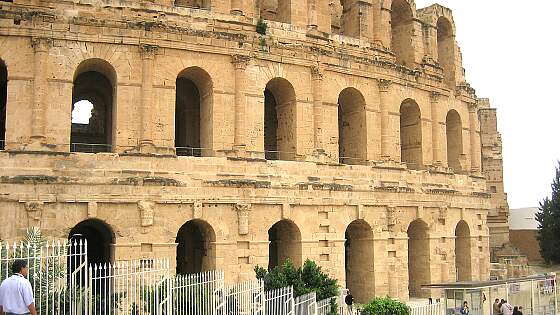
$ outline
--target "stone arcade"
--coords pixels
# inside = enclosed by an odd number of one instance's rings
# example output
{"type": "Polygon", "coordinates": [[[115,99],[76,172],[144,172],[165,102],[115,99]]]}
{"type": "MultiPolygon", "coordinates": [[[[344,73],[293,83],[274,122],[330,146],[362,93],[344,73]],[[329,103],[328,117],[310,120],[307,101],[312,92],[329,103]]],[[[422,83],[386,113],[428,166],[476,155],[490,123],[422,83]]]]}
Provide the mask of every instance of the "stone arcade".
{"type": "Polygon", "coordinates": [[[507,208],[502,179],[501,141],[496,126],[496,114],[486,100],[478,99],[465,79],[451,11],[437,4],[417,11],[413,0],[185,0],[130,1],[126,0],[0,0],[0,200],[0,239],[13,240],[22,236],[28,226],[39,226],[49,238],[88,238],[92,262],[137,258],[171,257],[179,274],[222,268],[229,282],[252,278],[254,265],[273,267],[289,258],[297,264],[312,258],[362,301],[381,294],[405,299],[433,294],[420,287],[425,283],[488,279],[491,248],[507,241],[507,208]],[[269,25],[266,36],[255,32],[260,17],[269,25]],[[73,117],[86,103],[86,122],[73,117]]]}

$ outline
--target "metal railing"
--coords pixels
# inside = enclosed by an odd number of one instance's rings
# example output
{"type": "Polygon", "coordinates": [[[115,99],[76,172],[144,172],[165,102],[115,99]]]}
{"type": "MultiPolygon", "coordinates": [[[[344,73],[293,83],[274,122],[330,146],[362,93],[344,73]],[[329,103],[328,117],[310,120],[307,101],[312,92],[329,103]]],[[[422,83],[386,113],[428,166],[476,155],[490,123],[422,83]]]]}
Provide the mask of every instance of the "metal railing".
{"type": "Polygon", "coordinates": [[[113,146],[109,144],[103,144],[83,143],[71,143],[70,146],[70,151],[72,152],[93,153],[99,153],[112,152],[113,146]]]}

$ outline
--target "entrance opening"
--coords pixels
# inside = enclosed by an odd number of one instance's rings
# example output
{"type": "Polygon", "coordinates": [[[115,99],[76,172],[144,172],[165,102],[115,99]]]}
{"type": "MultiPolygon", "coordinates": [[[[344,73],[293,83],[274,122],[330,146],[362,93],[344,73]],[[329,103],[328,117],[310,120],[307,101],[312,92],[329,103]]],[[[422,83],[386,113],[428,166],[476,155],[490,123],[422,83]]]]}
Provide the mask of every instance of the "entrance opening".
{"type": "Polygon", "coordinates": [[[447,154],[448,164],[453,171],[458,172],[462,171],[461,160],[460,160],[462,153],[463,149],[462,136],[462,124],[461,119],[459,115],[456,110],[452,110],[448,112],[446,119],[447,154]]]}
{"type": "Polygon", "coordinates": [[[393,0],[391,7],[391,18],[392,38],[391,45],[393,51],[396,55],[397,62],[403,65],[410,67],[414,66],[414,51],[412,45],[413,19],[412,9],[406,0],[393,0]]]}
{"type": "Polygon", "coordinates": [[[97,265],[111,262],[113,260],[112,255],[112,250],[111,245],[114,244],[114,234],[110,226],[106,223],[97,219],[88,219],[77,224],[70,232],[68,237],[70,241],[87,241],[87,252],[89,264],[93,264],[97,265]]]}
{"type": "Polygon", "coordinates": [[[264,93],[265,102],[264,109],[264,138],[265,158],[268,160],[294,160],[296,152],[295,135],[297,117],[296,114],[296,96],[293,86],[286,80],[282,78],[275,78],[267,83],[264,93]]]}
{"type": "Polygon", "coordinates": [[[71,146],[70,150],[73,152],[88,152],[92,153],[103,152],[109,152],[112,150],[114,106],[116,74],[113,68],[107,62],[100,59],[90,59],[81,63],[78,67],[73,84],[72,107],[71,146]]]}
{"type": "Polygon", "coordinates": [[[5,150],[6,130],[7,104],[7,86],[8,82],[7,77],[8,73],[7,71],[7,67],[3,60],[0,59],[0,150],[5,150]]]}
{"type": "Polygon", "coordinates": [[[346,88],[340,93],[338,101],[338,118],[339,140],[339,161],[343,164],[361,164],[365,162],[367,152],[366,133],[365,101],[362,94],[357,90],[353,88],[346,88]]]}
{"type": "Polygon", "coordinates": [[[215,269],[215,245],[216,237],[213,228],[206,222],[199,220],[192,220],[185,223],[178,231],[176,241],[178,245],[176,255],[177,262],[176,273],[182,275],[198,273],[215,269]]]}
{"type": "Polygon", "coordinates": [[[414,221],[410,224],[407,232],[409,240],[408,241],[408,261],[409,283],[409,295],[412,297],[428,297],[429,293],[424,291],[420,286],[430,284],[431,279],[430,272],[430,261],[429,252],[428,225],[422,220],[419,219],[414,221]]]}
{"type": "Polygon", "coordinates": [[[400,111],[400,129],[401,151],[401,161],[406,163],[410,169],[419,169],[422,165],[422,136],[421,115],[419,107],[415,101],[408,99],[401,104],[400,111]]]}
{"type": "Polygon", "coordinates": [[[345,260],[346,286],[355,298],[358,303],[366,303],[375,297],[374,253],[373,232],[369,224],[362,220],[356,220],[347,227],[345,234],[345,260]]]}
{"type": "Polygon", "coordinates": [[[212,81],[208,73],[202,69],[197,67],[192,67],[182,71],[177,78],[176,83],[175,133],[175,138],[176,154],[179,156],[212,156],[213,126],[213,86],[212,81]]]}
{"type": "Polygon", "coordinates": [[[191,8],[200,9],[209,9],[211,8],[211,4],[210,0],[175,0],[175,6],[187,7],[191,8]]]}
{"type": "Polygon", "coordinates": [[[262,19],[267,20],[285,23],[291,23],[291,0],[259,0],[260,16],[262,19]]]}
{"type": "Polygon", "coordinates": [[[273,225],[268,231],[269,241],[269,260],[268,269],[270,270],[282,264],[289,258],[297,268],[302,265],[301,233],[299,229],[292,221],[286,220],[282,220],[273,225]]]}
{"type": "Polygon", "coordinates": [[[449,87],[455,87],[455,43],[452,25],[448,19],[443,17],[439,17],[437,24],[437,35],[438,57],[438,61],[443,69],[444,75],[444,80],[449,87]]]}
{"type": "Polygon", "coordinates": [[[468,224],[462,220],[457,225],[455,231],[455,253],[456,273],[456,277],[457,281],[472,281],[471,254],[471,247],[470,230],[468,224]]]}
{"type": "Polygon", "coordinates": [[[340,18],[341,22],[340,21],[341,27],[340,34],[350,37],[359,38],[360,36],[360,16],[363,12],[360,12],[360,6],[358,1],[350,0],[341,0],[340,3],[342,7],[342,13],[340,18]]]}

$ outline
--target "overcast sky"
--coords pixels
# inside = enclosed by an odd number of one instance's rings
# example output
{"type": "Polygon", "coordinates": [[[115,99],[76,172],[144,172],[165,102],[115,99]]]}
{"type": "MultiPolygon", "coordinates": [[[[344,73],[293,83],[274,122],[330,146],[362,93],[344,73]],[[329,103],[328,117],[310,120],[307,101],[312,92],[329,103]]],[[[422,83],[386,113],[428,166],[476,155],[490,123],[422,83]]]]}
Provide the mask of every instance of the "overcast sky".
{"type": "Polygon", "coordinates": [[[502,135],[504,150],[504,166],[505,186],[511,208],[538,206],[539,201],[551,193],[550,185],[554,176],[554,170],[560,157],[559,131],[560,109],[557,94],[560,89],[560,63],[558,14],[560,10],[560,0],[534,0],[530,1],[512,0],[416,0],[417,9],[426,7],[436,2],[452,9],[457,30],[457,39],[463,55],[463,64],[468,82],[476,89],[478,97],[490,98],[491,105],[498,109],[498,127],[502,135]]]}

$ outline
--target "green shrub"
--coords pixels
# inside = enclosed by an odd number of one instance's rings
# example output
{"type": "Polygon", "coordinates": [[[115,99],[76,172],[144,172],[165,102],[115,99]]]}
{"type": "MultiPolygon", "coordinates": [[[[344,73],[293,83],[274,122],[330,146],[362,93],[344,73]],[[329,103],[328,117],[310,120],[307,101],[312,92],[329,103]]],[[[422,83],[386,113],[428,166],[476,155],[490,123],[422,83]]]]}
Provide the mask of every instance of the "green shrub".
{"type": "Polygon", "coordinates": [[[267,23],[262,19],[259,19],[257,22],[256,27],[256,31],[258,34],[265,35],[268,27],[267,23]]]}
{"type": "Polygon", "coordinates": [[[376,298],[369,303],[364,306],[361,314],[364,315],[411,315],[408,306],[403,303],[399,301],[394,300],[388,297],[384,297],[382,298],[376,298]]]}
{"type": "Polygon", "coordinates": [[[331,278],[321,270],[321,268],[314,262],[310,260],[306,260],[302,268],[297,268],[290,260],[286,260],[283,264],[274,268],[268,272],[262,267],[256,266],[255,271],[257,279],[263,279],[265,286],[265,290],[272,290],[290,286],[293,286],[295,297],[299,296],[316,291],[317,300],[321,300],[338,295],[338,288],[337,281],[331,278]]]}

